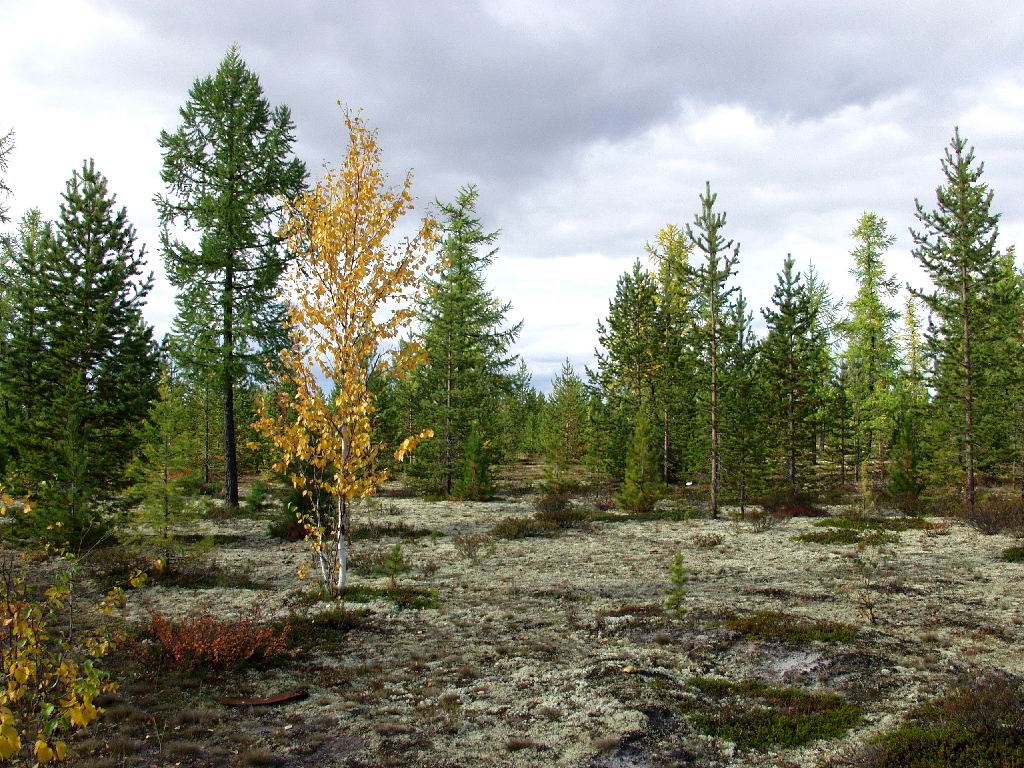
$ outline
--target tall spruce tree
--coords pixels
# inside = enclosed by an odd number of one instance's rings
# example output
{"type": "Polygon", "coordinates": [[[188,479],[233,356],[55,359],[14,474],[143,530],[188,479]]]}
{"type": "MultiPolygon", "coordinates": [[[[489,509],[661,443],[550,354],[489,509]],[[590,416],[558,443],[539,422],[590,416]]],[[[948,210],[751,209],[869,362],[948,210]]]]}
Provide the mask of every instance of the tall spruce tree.
{"type": "Polygon", "coordinates": [[[812,302],[802,275],[794,270],[795,263],[791,255],[786,256],[773,293],[771,307],[762,310],[768,331],[763,348],[764,369],[771,409],[768,414],[772,424],[773,442],[776,446],[786,492],[793,498],[804,489],[807,481],[805,470],[810,461],[815,405],[813,398],[815,360],[812,346],[809,342],[814,320],[812,302]]]}
{"type": "Polygon", "coordinates": [[[977,405],[983,395],[985,377],[977,356],[986,335],[986,297],[992,292],[998,273],[999,258],[996,248],[999,216],[991,211],[993,193],[982,180],[984,165],[975,161],[975,154],[957,128],[941,162],[943,182],[936,190],[936,208],[929,210],[919,201],[915,201],[919,229],[911,229],[915,255],[931,278],[934,290],[916,292],[929,309],[934,320],[929,339],[933,369],[932,385],[936,393],[935,403],[943,412],[952,438],[960,447],[967,513],[973,514],[976,496],[976,467],[978,459],[977,405]]]}
{"type": "Polygon", "coordinates": [[[743,292],[738,292],[723,314],[721,355],[722,369],[721,428],[722,484],[740,504],[742,514],[752,496],[760,492],[763,488],[765,459],[764,384],[760,369],[760,344],[753,331],[753,315],[749,312],[743,292]]]}
{"type": "Polygon", "coordinates": [[[730,294],[736,289],[727,287],[728,279],[735,274],[740,246],[722,235],[726,222],[726,214],[713,209],[718,195],[711,192],[710,183],[706,182],[705,192],[700,197],[701,211],[695,216],[693,224],[687,226],[687,234],[694,248],[704,258],[695,271],[699,335],[706,352],[709,418],[710,507],[712,519],[717,517],[720,480],[720,348],[722,344],[722,319],[730,294]]]}
{"type": "Polygon", "coordinates": [[[885,475],[886,444],[891,433],[894,414],[893,390],[898,366],[898,354],[894,334],[894,324],[899,314],[886,303],[895,296],[898,290],[896,281],[887,274],[884,263],[884,253],[895,242],[895,238],[888,234],[886,220],[871,212],[864,212],[852,234],[856,245],[851,253],[854,264],[850,271],[857,283],[857,294],[849,306],[850,314],[841,327],[846,340],[845,361],[848,383],[847,392],[852,410],[862,462],[874,462],[879,478],[885,475]]]}
{"type": "Polygon", "coordinates": [[[138,443],[138,428],[155,396],[158,362],[151,328],[143,321],[142,308],[153,279],[143,276],[144,257],[124,208],[115,209],[115,198],[108,193],[106,180],[89,161],[69,179],[54,234],[46,234],[43,250],[33,274],[38,289],[25,294],[29,303],[16,309],[21,320],[11,338],[10,360],[3,365],[4,392],[14,394],[14,406],[26,416],[15,421],[18,478],[37,500],[33,521],[36,533],[62,543],[76,544],[96,533],[100,520],[98,505],[126,484],[124,471],[138,443]]]}
{"type": "Polygon", "coordinates": [[[214,75],[196,80],[180,113],[181,125],[173,132],[161,131],[159,142],[163,156],[162,178],[168,193],[155,198],[163,228],[162,244],[169,280],[178,288],[176,334],[214,344],[199,358],[212,364],[222,393],[226,506],[238,505],[238,465],[235,417],[235,392],[238,382],[257,373],[272,351],[284,345],[284,307],[275,294],[286,260],[279,231],[282,198],[295,198],[304,187],[307,172],[302,162],[292,156],[294,126],[287,106],[271,107],[256,76],[232,46],[214,75]],[[188,242],[175,236],[183,230],[194,237],[188,242]]]}
{"type": "Polygon", "coordinates": [[[418,311],[420,327],[418,338],[428,361],[415,371],[416,417],[422,426],[432,428],[436,436],[418,451],[413,470],[434,494],[452,495],[461,477],[464,490],[485,486],[465,480],[466,462],[476,467],[494,458],[497,425],[493,416],[513,383],[509,372],[517,358],[509,352],[523,324],[508,325],[507,318],[511,305],[497,301],[485,285],[484,272],[494,259],[497,232],[486,233],[476,213],[478,190],[472,185],[460,189],[453,203],[439,203],[443,266],[431,279],[418,311]],[[466,454],[473,431],[482,450],[475,457],[466,454]]]}
{"type": "Polygon", "coordinates": [[[665,364],[662,351],[663,338],[660,333],[658,287],[656,280],[637,260],[630,271],[621,275],[617,281],[615,295],[609,304],[607,320],[598,322],[597,329],[600,347],[595,350],[596,368],[587,370],[590,387],[599,399],[592,404],[594,423],[595,450],[602,466],[612,477],[621,478],[625,469],[625,456],[632,437],[637,413],[644,409],[654,409],[660,370],[665,364]]]}

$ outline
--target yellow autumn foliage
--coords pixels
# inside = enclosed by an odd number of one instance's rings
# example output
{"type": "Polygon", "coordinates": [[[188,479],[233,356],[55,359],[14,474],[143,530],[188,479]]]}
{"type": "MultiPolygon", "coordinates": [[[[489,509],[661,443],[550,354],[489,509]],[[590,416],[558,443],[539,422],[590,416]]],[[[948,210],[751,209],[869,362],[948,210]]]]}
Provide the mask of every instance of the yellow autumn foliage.
{"type": "MultiPolygon", "coordinates": [[[[305,520],[317,567],[325,587],[334,595],[345,588],[347,563],[345,547],[350,501],[373,495],[389,474],[377,461],[382,445],[374,443],[370,426],[375,409],[369,385],[372,374],[403,377],[423,359],[418,344],[397,342],[415,318],[415,303],[436,242],[435,223],[424,217],[415,234],[393,243],[393,234],[403,216],[413,209],[410,173],[399,187],[388,187],[375,131],[370,130],[359,115],[346,111],[344,121],[350,143],[340,169],[328,170],[315,187],[286,206],[287,217],[282,233],[295,257],[286,275],[283,294],[289,306],[288,327],[292,346],[281,353],[284,375],[275,397],[263,403],[256,428],[273,442],[281,457],[275,469],[288,472],[294,485],[316,500],[313,516],[305,520]],[[332,500],[333,520],[322,519],[320,499],[326,496],[332,500]],[[321,389],[323,379],[331,384],[330,394],[321,389]]],[[[394,454],[399,460],[434,433],[428,430],[404,439],[394,454]]]]}

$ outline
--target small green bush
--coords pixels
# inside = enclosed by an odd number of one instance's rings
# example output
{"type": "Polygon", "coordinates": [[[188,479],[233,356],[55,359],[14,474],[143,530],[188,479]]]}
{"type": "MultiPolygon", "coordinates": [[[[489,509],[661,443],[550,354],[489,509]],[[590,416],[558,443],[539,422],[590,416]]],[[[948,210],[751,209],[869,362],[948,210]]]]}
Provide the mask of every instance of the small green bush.
{"type": "Polygon", "coordinates": [[[867,748],[860,764],[868,768],[997,768],[1024,765],[1024,698],[1019,679],[1004,672],[988,672],[959,683],[939,698],[916,709],[904,724],[878,738],[867,748]]]}
{"type": "Polygon", "coordinates": [[[670,586],[666,594],[666,608],[678,617],[682,617],[686,613],[685,600],[687,592],[685,586],[689,580],[682,553],[678,551],[669,566],[670,586]]]}
{"type": "Polygon", "coordinates": [[[824,620],[818,621],[776,611],[760,611],[744,616],[735,617],[726,621],[725,626],[741,633],[749,640],[773,640],[795,646],[804,645],[812,642],[851,643],[857,638],[857,628],[847,624],[824,620]]]}
{"type": "Polygon", "coordinates": [[[712,678],[695,678],[689,681],[689,687],[698,693],[701,699],[689,709],[690,721],[703,733],[734,742],[740,749],[766,749],[774,747],[796,747],[815,740],[837,738],[862,722],[862,708],[833,693],[815,693],[793,688],[777,688],[755,681],[734,682],[712,678]]]}

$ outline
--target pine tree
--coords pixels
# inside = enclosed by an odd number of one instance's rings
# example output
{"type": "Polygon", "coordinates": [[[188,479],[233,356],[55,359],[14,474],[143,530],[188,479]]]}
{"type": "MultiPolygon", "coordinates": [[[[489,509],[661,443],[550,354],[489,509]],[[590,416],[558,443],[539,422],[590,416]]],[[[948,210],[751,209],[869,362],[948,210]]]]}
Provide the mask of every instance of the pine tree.
{"type": "Polygon", "coordinates": [[[739,253],[739,245],[725,239],[721,232],[726,223],[726,213],[715,213],[714,206],[718,196],[710,191],[710,183],[706,182],[705,193],[700,197],[701,211],[695,216],[693,226],[687,225],[687,234],[693,246],[704,258],[695,273],[699,314],[699,335],[707,354],[709,409],[710,510],[712,518],[717,517],[720,480],[720,364],[719,353],[722,342],[722,318],[729,296],[736,289],[726,287],[729,278],[734,275],[739,253]]]}
{"type": "Polygon", "coordinates": [[[498,302],[486,287],[483,274],[494,258],[497,232],[485,233],[475,211],[479,193],[474,186],[462,187],[453,203],[440,203],[443,266],[438,274],[431,278],[419,307],[420,332],[417,336],[428,361],[416,371],[415,380],[418,425],[435,430],[436,438],[420,451],[413,469],[432,492],[451,496],[468,460],[467,445],[475,424],[482,442],[493,446],[499,439],[494,418],[503,397],[511,392],[513,380],[509,373],[517,358],[508,351],[520,332],[522,324],[507,325],[510,304],[498,302]]]}
{"type": "Polygon", "coordinates": [[[931,278],[935,290],[915,292],[922,299],[936,320],[929,343],[933,359],[933,386],[936,391],[936,404],[950,415],[946,417],[951,437],[961,446],[967,513],[973,514],[976,495],[976,465],[978,461],[977,402],[982,393],[984,378],[979,369],[976,355],[985,335],[985,297],[993,290],[999,263],[996,247],[999,217],[991,211],[993,193],[982,180],[984,165],[975,161],[974,151],[957,129],[941,163],[944,183],[936,189],[936,208],[928,211],[920,201],[915,201],[919,230],[912,229],[913,252],[931,278]]]}
{"type": "Polygon", "coordinates": [[[124,471],[138,443],[138,428],[156,394],[157,358],[151,328],[145,324],[141,310],[151,286],[151,276],[141,279],[145,253],[135,245],[135,233],[124,208],[115,211],[115,198],[108,193],[106,181],[90,160],[69,179],[54,234],[47,235],[36,273],[39,289],[29,295],[35,306],[22,306],[18,312],[27,322],[13,334],[9,362],[4,367],[4,392],[15,393],[14,406],[27,416],[17,422],[17,472],[36,498],[35,532],[62,543],[78,543],[96,533],[100,523],[98,505],[125,485],[124,471]],[[19,401],[17,393],[31,392],[31,396],[19,401]]]}
{"type": "Polygon", "coordinates": [[[664,497],[665,487],[659,476],[659,466],[655,435],[650,419],[644,411],[640,411],[635,422],[633,434],[626,460],[625,478],[616,495],[616,503],[619,508],[641,514],[649,514],[658,500],[664,497]]]}
{"type": "Polygon", "coordinates": [[[884,475],[886,442],[892,431],[892,419],[894,415],[893,388],[898,365],[898,357],[893,329],[898,314],[887,303],[897,292],[896,281],[887,275],[883,260],[885,251],[895,242],[895,238],[888,234],[886,221],[874,213],[864,212],[852,234],[856,244],[851,254],[854,262],[851,273],[859,285],[856,296],[850,305],[850,315],[842,327],[846,342],[845,361],[849,384],[847,392],[849,397],[863,461],[875,461],[880,475],[884,475]]]}
{"type": "Polygon", "coordinates": [[[581,461],[587,450],[587,400],[584,382],[577,375],[570,361],[566,359],[559,374],[553,381],[553,390],[545,411],[543,426],[543,443],[545,456],[556,472],[565,470],[581,461]]]}
{"type": "Polygon", "coordinates": [[[294,128],[288,107],[271,108],[256,75],[247,68],[236,47],[230,48],[214,76],[196,80],[180,113],[182,124],[172,133],[161,131],[159,142],[163,155],[162,177],[168,195],[155,198],[163,228],[162,243],[169,280],[178,288],[176,334],[210,345],[198,359],[213,366],[222,393],[226,506],[238,505],[238,468],[234,398],[237,383],[259,373],[264,361],[285,344],[283,304],[276,298],[277,285],[286,263],[279,230],[282,198],[292,199],[304,188],[306,173],[303,163],[291,156],[294,128]],[[181,229],[196,235],[194,245],[174,236],[181,229]]]}

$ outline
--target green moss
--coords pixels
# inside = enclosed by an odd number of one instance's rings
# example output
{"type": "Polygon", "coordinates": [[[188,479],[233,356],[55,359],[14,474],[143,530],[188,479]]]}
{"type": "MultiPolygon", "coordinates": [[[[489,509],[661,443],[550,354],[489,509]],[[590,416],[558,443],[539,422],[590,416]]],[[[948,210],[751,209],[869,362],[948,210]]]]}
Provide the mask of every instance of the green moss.
{"type": "Polygon", "coordinates": [[[1017,679],[1004,673],[990,673],[955,687],[938,699],[917,709],[904,724],[874,740],[867,750],[862,764],[869,768],[952,768],[962,766],[977,768],[998,768],[1024,765],[1024,722],[1019,714],[1024,708],[1024,697],[1017,679]]]}
{"type": "Polygon", "coordinates": [[[747,638],[753,640],[773,640],[796,646],[803,645],[813,642],[852,643],[857,635],[857,627],[843,623],[828,621],[816,621],[777,611],[760,611],[755,613],[730,619],[725,622],[726,627],[740,632],[747,638]]]}
{"type": "Polygon", "coordinates": [[[699,696],[698,703],[690,707],[689,720],[700,732],[733,742],[742,749],[766,749],[774,747],[796,747],[815,740],[837,738],[862,722],[862,709],[834,693],[815,693],[793,688],[775,688],[756,681],[733,682],[714,678],[693,678],[688,684],[699,696]]]}
{"type": "Polygon", "coordinates": [[[826,530],[811,531],[801,534],[794,539],[798,541],[821,544],[834,545],[850,545],[857,544],[860,540],[860,535],[857,531],[845,529],[824,529],[826,530]]]}
{"type": "Polygon", "coordinates": [[[1024,562],[1024,546],[1016,546],[1014,547],[1009,547],[1003,551],[1000,557],[1003,561],[1013,563],[1019,563],[1024,562]]]}

